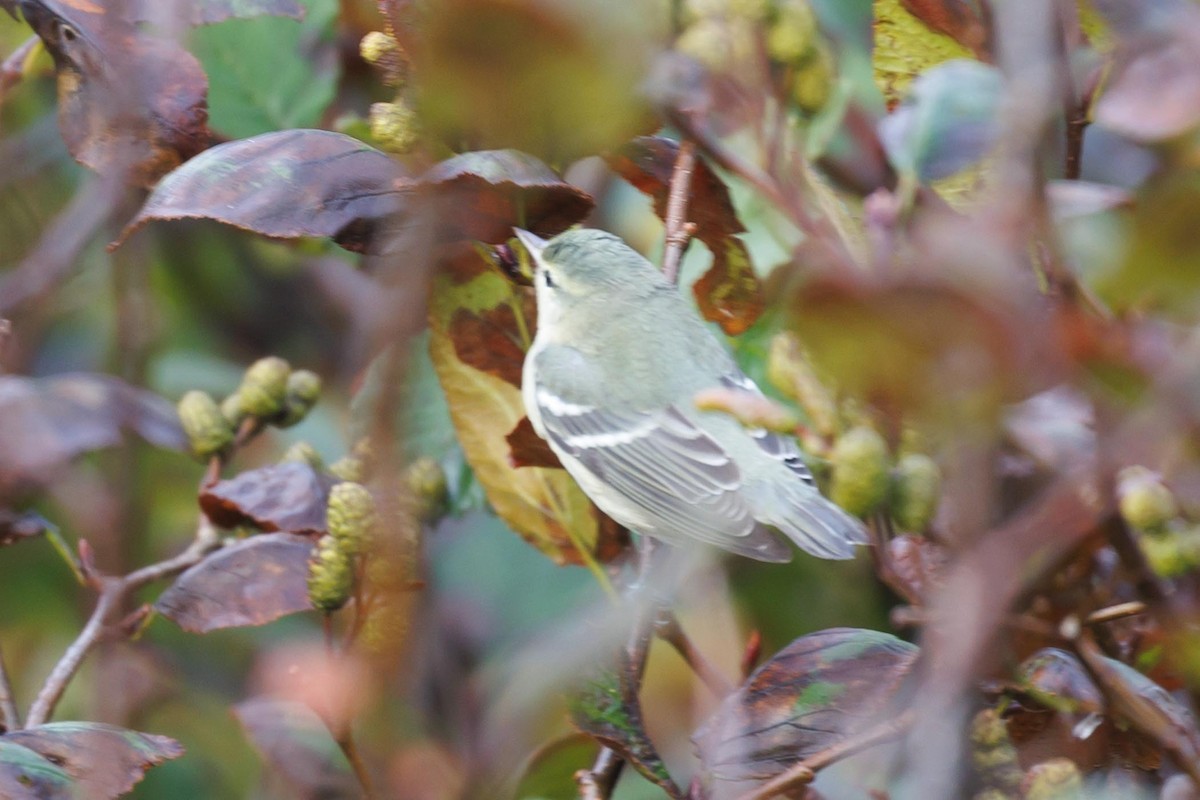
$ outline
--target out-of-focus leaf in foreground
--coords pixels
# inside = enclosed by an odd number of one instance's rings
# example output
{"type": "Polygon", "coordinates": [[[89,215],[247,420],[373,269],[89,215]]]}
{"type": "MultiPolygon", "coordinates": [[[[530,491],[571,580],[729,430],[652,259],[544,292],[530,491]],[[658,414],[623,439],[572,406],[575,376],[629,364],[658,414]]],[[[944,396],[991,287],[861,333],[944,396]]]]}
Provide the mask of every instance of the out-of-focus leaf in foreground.
{"type": "Polygon", "coordinates": [[[767,780],[796,762],[888,718],[899,692],[917,657],[918,648],[888,634],[870,630],[837,628],[814,633],[795,640],[759,668],[741,688],[728,698],[695,736],[705,770],[719,781],[767,780]]]}
{"type": "Polygon", "coordinates": [[[76,786],[66,771],[31,749],[12,741],[8,741],[7,737],[0,737],[0,796],[10,800],[73,800],[77,797],[76,786]]]}
{"type": "Polygon", "coordinates": [[[534,336],[535,315],[524,290],[518,288],[476,256],[473,269],[462,263],[454,271],[444,270],[436,277],[430,311],[430,352],[461,446],[491,505],[512,529],[559,563],[584,563],[610,555],[614,543],[603,537],[599,513],[565,471],[541,468],[516,468],[511,461],[507,436],[525,416],[519,381],[522,359],[534,336]]]}
{"type": "Polygon", "coordinates": [[[330,490],[337,481],[334,477],[317,471],[308,463],[291,462],[248,471],[204,488],[199,499],[201,507],[213,522],[223,527],[251,524],[262,530],[320,534],[326,532],[326,509],[330,490]]]}
{"type": "Polygon", "coordinates": [[[984,291],[961,280],[954,282],[937,277],[903,279],[885,282],[863,282],[830,275],[808,281],[796,294],[791,322],[820,372],[848,392],[870,398],[888,412],[906,410],[938,419],[943,424],[984,419],[996,415],[1003,401],[1012,401],[1041,379],[1041,372],[1054,368],[1054,360],[1033,351],[1043,339],[1030,334],[1048,323],[1037,311],[1042,307],[1027,293],[1014,286],[1011,294],[995,284],[984,291]]]}
{"type": "Polygon", "coordinates": [[[1180,170],[1154,178],[1143,187],[1132,210],[1132,226],[1125,255],[1115,270],[1095,276],[1096,289],[1112,307],[1124,310],[1156,308],[1187,315],[1195,312],[1200,288],[1200,244],[1194,236],[1196,215],[1200,213],[1200,170],[1180,170]]]}
{"type": "Polygon", "coordinates": [[[544,163],[531,155],[515,150],[496,150],[465,153],[440,162],[421,177],[423,196],[434,204],[435,218],[440,226],[439,239],[452,241],[466,238],[492,243],[503,243],[512,236],[512,227],[518,226],[547,237],[561,232],[586,217],[594,205],[592,198],[584,191],[562,180],[544,163]]]}
{"type": "Polygon", "coordinates": [[[446,0],[421,7],[420,33],[413,54],[416,73],[422,77],[421,116],[428,129],[459,150],[514,147],[560,165],[579,157],[613,147],[645,129],[644,109],[631,88],[637,85],[649,53],[644,40],[649,12],[634,4],[532,2],[514,3],[503,0],[446,0]]]}
{"type": "MultiPolygon", "coordinates": [[[[692,286],[698,305],[706,319],[718,323],[728,335],[741,334],[756,321],[765,307],[763,288],[754,270],[748,249],[737,236],[746,230],[738,218],[727,188],[723,182],[703,160],[698,159],[692,174],[688,207],[688,220],[696,225],[695,236],[709,248],[713,257],[711,268],[692,286]]],[[[656,213],[664,220],[667,212],[669,188],[679,148],[678,142],[661,137],[644,136],[635,139],[608,156],[607,161],[616,172],[653,200],[656,213]]]]}
{"type": "Polygon", "coordinates": [[[579,792],[574,776],[582,764],[589,764],[593,762],[599,747],[595,740],[588,736],[576,733],[550,743],[537,751],[524,766],[521,777],[513,796],[517,798],[576,798],[579,792]]]}
{"type": "Polygon", "coordinates": [[[337,746],[321,718],[309,707],[297,702],[258,697],[243,702],[234,707],[233,712],[252,743],[273,771],[285,780],[294,793],[289,795],[299,800],[321,800],[327,798],[358,798],[362,793],[345,757],[337,746]]]}
{"type": "Polygon", "coordinates": [[[147,185],[205,148],[212,139],[207,127],[207,78],[197,59],[173,41],[151,35],[118,6],[111,9],[101,5],[61,0],[23,0],[19,8],[54,59],[58,89],[60,130],[74,159],[103,174],[117,174],[131,183],[147,185]]]}
{"type": "Polygon", "coordinates": [[[948,177],[978,162],[992,146],[999,130],[997,116],[1002,86],[1001,73],[994,67],[968,60],[953,60],[928,69],[913,82],[900,106],[880,122],[880,136],[893,166],[901,173],[925,182],[948,177]]]}
{"type": "Polygon", "coordinates": [[[139,732],[101,723],[87,722],[57,722],[5,734],[0,740],[20,745],[34,751],[67,773],[81,789],[80,796],[95,800],[107,800],[123,795],[139,782],[149,768],[183,755],[183,746],[169,737],[139,732]]]}
{"type": "Polygon", "coordinates": [[[1114,75],[1095,105],[1094,116],[1098,124],[1134,140],[1144,142],[1161,142],[1183,136],[1200,126],[1200,11],[1190,4],[1176,4],[1170,30],[1160,30],[1138,38],[1131,43],[1117,67],[1114,75]]]}
{"type": "Polygon", "coordinates": [[[182,574],[156,601],[155,609],[188,631],[199,633],[230,627],[261,625],[288,614],[311,609],[307,584],[309,561],[314,548],[314,539],[290,533],[275,533],[256,536],[216,552],[182,574]]]}
{"type": "Polygon", "coordinates": [[[348,250],[365,250],[382,223],[404,212],[410,184],[401,165],[385,154],[347,135],[321,130],[287,130],[227,143],[209,149],[161,180],[133,222],[122,232],[121,241],[150,221],[195,218],[212,219],[270,237],[331,237],[348,250]]]}
{"type": "Polygon", "coordinates": [[[37,486],[50,479],[58,469],[78,455],[119,444],[123,433],[133,432],[156,446],[178,450],[186,449],[187,441],[172,405],[156,395],[133,387],[112,376],[76,373],[42,378],[34,378],[11,375],[0,376],[0,498],[20,489],[37,486]]]}

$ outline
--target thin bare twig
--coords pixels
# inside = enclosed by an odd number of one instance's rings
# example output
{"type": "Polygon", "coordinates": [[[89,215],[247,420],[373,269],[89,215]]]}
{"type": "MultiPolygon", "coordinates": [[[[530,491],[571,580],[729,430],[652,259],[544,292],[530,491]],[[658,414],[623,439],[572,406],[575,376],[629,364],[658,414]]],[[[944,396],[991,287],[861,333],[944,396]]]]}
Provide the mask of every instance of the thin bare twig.
{"type": "Polygon", "coordinates": [[[863,732],[840,741],[816,753],[791,767],[786,771],[755,789],[740,796],[737,800],[767,800],[799,787],[811,783],[821,769],[871,747],[899,737],[910,727],[915,717],[913,710],[907,710],[893,719],[881,723],[863,732]]]}
{"type": "Polygon", "coordinates": [[[656,634],[674,648],[689,666],[713,693],[718,699],[726,697],[734,691],[734,687],[708,660],[695,646],[683,630],[676,615],[672,611],[667,610],[660,614],[655,624],[656,634]]]}
{"type": "Polygon", "coordinates": [[[608,800],[624,768],[625,762],[615,751],[603,746],[590,770],[580,770],[574,776],[579,789],[580,800],[608,800]]]}
{"type": "Polygon", "coordinates": [[[2,652],[0,652],[0,727],[4,730],[15,730],[20,729],[21,725],[19,712],[16,706],[14,692],[5,665],[2,652]]]}
{"type": "Polygon", "coordinates": [[[73,678],[87,655],[101,639],[107,627],[113,622],[123,603],[131,593],[146,585],[182,572],[200,561],[221,544],[216,531],[206,516],[202,516],[194,539],[184,551],[169,559],[140,568],[122,577],[98,578],[101,588],[100,597],[86,625],[50,673],[30,708],[26,724],[29,728],[41,725],[48,721],[67,686],[73,678]]]}
{"type": "Polygon", "coordinates": [[[692,175],[695,167],[695,142],[685,138],[680,144],[675,163],[669,189],[666,217],[666,243],[662,265],[663,274],[670,281],[677,282],[679,269],[683,254],[695,227],[685,219],[692,175]]]}
{"type": "Polygon", "coordinates": [[[1147,613],[1148,609],[1147,605],[1140,601],[1129,601],[1100,609],[1088,615],[1084,623],[1090,625],[1100,624],[1147,613]]]}

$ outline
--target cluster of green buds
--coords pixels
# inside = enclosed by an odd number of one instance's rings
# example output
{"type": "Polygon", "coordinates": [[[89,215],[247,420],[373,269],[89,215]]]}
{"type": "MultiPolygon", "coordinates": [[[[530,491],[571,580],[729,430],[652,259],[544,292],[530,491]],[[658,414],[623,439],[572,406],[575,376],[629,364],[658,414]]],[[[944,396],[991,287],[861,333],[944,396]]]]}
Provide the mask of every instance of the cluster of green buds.
{"type": "Polygon", "coordinates": [[[198,458],[207,458],[221,453],[234,441],[237,430],[247,419],[253,418],[261,424],[289,427],[303,420],[315,405],[321,390],[321,379],[309,370],[293,370],[286,360],[276,357],[269,357],[258,360],[248,368],[238,389],[219,403],[208,392],[189,391],[180,399],[177,408],[182,427],[187,435],[193,452],[198,458]]]}
{"type": "Polygon", "coordinates": [[[1174,577],[1200,567],[1200,528],[1190,524],[1184,519],[1179,505],[1173,493],[1163,482],[1159,474],[1143,466],[1130,466],[1119,472],[1116,488],[1119,512],[1126,523],[1137,533],[1139,542],[1148,561],[1155,572],[1164,577],[1174,577]]]}
{"type": "Polygon", "coordinates": [[[767,67],[782,93],[801,111],[816,114],[828,101],[834,82],[834,63],[831,51],[819,32],[817,21],[809,0],[690,0],[686,4],[686,27],[676,42],[675,49],[695,59],[714,72],[730,75],[744,83],[753,84],[764,76],[761,54],[765,51],[769,61],[767,67]]]}
{"type": "Polygon", "coordinates": [[[799,438],[806,451],[820,460],[818,467],[828,467],[829,498],[850,513],[863,518],[885,510],[900,529],[911,532],[923,532],[935,517],[941,494],[941,470],[929,455],[915,451],[913,445],[903,442],[895,456],[885,438],[856,411],[845,403],[841,406],[819,378],[795,337],[785,333],[776,337],[771,344],[767,365],[767,378],[773,386],[799,406],[808,423],[799,430],[799,438]]]}
{"type": "Polygon", "coordinates": [[[383,31],[372,31],[365,35],[360,43],[360,52],[363,58],[378,71],[384,84],[394,88],[397,93],[392,101],[372,103],[369,114],[369,127],[371,137],[380,148],[393,153],[406,153],[411,151],[419,141],[421,132],[418,115],[406,96],[404,91],[410,74],[411,62],[403,47],[395,37],[383,31]]]}
{"type": "Polygon", "coordinates": [[[1005,800],[1018,796],[1017,791],[1023,778],[1016,750],[1009,736],[1006,723],[994,709],[987,708],[977,713],[971,722],[970,735],[972,746],[972,760],[980,782],[985,788],[975,795],[975,800],[1005,800]]]}
{"type": "Polygon", "coordinates": [[[376,536],[379,522],[374,499],[369,490],[360,483],[345,481],[332,487],[327,504],[326,517],[326,534],[322,536],[310,564],[308,583],[309,600],[314,607],[327,612],[332,612],[342,607],[352,595],[356,578],[358,557],[376,536]]]}

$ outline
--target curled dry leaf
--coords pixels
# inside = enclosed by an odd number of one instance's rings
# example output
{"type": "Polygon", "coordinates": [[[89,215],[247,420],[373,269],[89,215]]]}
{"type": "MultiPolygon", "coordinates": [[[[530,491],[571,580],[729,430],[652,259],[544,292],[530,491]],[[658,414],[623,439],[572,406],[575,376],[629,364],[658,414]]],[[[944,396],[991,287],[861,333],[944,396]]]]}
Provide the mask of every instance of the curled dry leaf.
{"type": "Polygon", "coordinates": [[[437,164],[421,177],[422,194],[435,208],[434,218],[440,226],[439,239],[451,241],[467,238],[491,243],[503,243],[512,237],[514,225],[544,236],[552,236],[583,220],[594,206],[594,201],[586,192],[562,180],[545,163],[528,154],[509,149],[463,153],[437,164]]]}
{"type": "Polygon", "coordinates": [[[885,719],[892,711],[898,694],[917,657],[918,648],[891,635],[870,630],[839,628],[814,633],[797,639],[760,667],[740,689],[728,698],[695,736],[705,770],[719,781],[767,780],[799,761],[885,719]]]}
{"type": "Polygon", "coordinates": [[[197,59],[173,41],[148,34],[126,9],[65,0],[22,0],[20,10],[53,58],[57,74],[60,130],[74,159],[103,174],[117,174],[130,183],[147,186],[209,145],[212,137],[207,127],[207,78],[197,59]]]}
{"type": "Polygon", "coordinates": [[[184,749],[177,741],[165,736],[143,733],[101,723],[83,722],[58,722],[5,734],[0,740],[15,743],[34,751],[64,771],[80,787],[81,795],[93,800],[106,800],[123,795],[139,782],[149,768],[183,755],[184,749]]]}
{"type": "Polygon", "coordinates": [[[116,378],[95,374],[75,373],[43,378],[0,375],[0,498],[24,488],[35,487],[51,478],[56,470],[80,454],[120,444],[123,433],[132,432],[158,447],[185,450],[187,443],[173,406],[160,396],[132,387],[116,378]]]}
{"type": "Polygon", "coordinates": [[[285,615],[311,609],[307,584],[309,560],[314,548],[314,539],[290,533],[275,533],[256,536],[220,550],[186,571],[158,598],[154,609],[190,632],[200,633],[231,627],[261,625],[285,615]]]}
{"type": "Polygon", "coordinates": [[[31,749],[12,741],[5,736],[0,738],[0,796],[8,800],[75,800],[78,796],[75,785],[66,771],[31,749]]]}
{"type": "MultiPolygon", "coordinates": [[[[696,227],[695,236],[709,248],[713,257],[712,266],[692,287],[704,318],[718,323],[727,334],[735,335],[743,332],[755,322],[765,307],[762,285],[754,271],[747,248],[737,235],[746,230],[737,216],[725,184],[702,159],[697,159],[691,180],[687,216],[696,227]]],[[[679,147],[677,142],[662,137],[644,136],[636,138],[607,157],[608,164],[622,177],[653,199],[656,213],[665,220],[670,183],[679,147]]]]}
{"type": "Polygon", "coordinates": [[[526,415],[518,383],[524,353],[532,341],[534,318],[519,289],[480,260],[473,270],[442,271],[435,280],[430,309],[431,357],[449,405],[451,417],[461,445],[493,508],[512,529],[559,563],[588,563],[580,547],[601,560],[617,553],[620,543],[604,533],[600,514],[565,471],[541,468],[517,469],[510,458],[508,435],[526,415]],[[478,356],[468,363],[462,353],[478,356]],[[491,341],[476,341],[479,336],[491,341]]]}
{"type": "Polygon", "coordinates": [[[311,708],[300,703],[258,696],[234,706],[233,712],[252,743],[272,769],[288,783],[293,792],[288,796],[301,800],[319,800],[323,798],[358,798],[362,793],[346,759],[330,734],[327,726],[311,708]]]}
{"type": "Polygon", "coordinates": [[[296,129],[276,132],[212,147],[160,181],[134,221],[123,231],[117,245],[150,221],[190,218],[212,219],[272,238],[331,237],[340,245],[354,251],[365,251],[388,221],[404,214],[411,186],[403,167],[389,156],[349,136],[328,131],[296,129]]]}
{"type": "Polygon", "coordinates": [[[320,534],[326,531],[326,510],[330,489],[338,480],[332,476],[320,472],[304,462],[292,462],[251,470],[205,488],[199,496],[200,507],[216,525],[229,528],[244,524],[251,524],[264,531],[285,531],[320,534]]]}

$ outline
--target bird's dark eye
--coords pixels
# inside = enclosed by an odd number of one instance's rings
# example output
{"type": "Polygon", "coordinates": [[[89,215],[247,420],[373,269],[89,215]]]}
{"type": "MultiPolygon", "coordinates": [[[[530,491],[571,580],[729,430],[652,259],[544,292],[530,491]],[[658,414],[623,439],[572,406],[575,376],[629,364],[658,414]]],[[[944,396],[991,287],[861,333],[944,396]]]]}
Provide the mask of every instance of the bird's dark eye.
{"type": "Polygon", "coordinates": [[[549,270],[543,268],[542,273],[544,280],[545,285],[549,288],[553,288],[555,285],[554,281],[549,271],[549,270]]]}
{"type": "Polygon", "coordinates": [[[61,26],[61,37],[68,42],[74,42],[77,37],[77,33],[74,28],[65,24],[61,26]]]}

